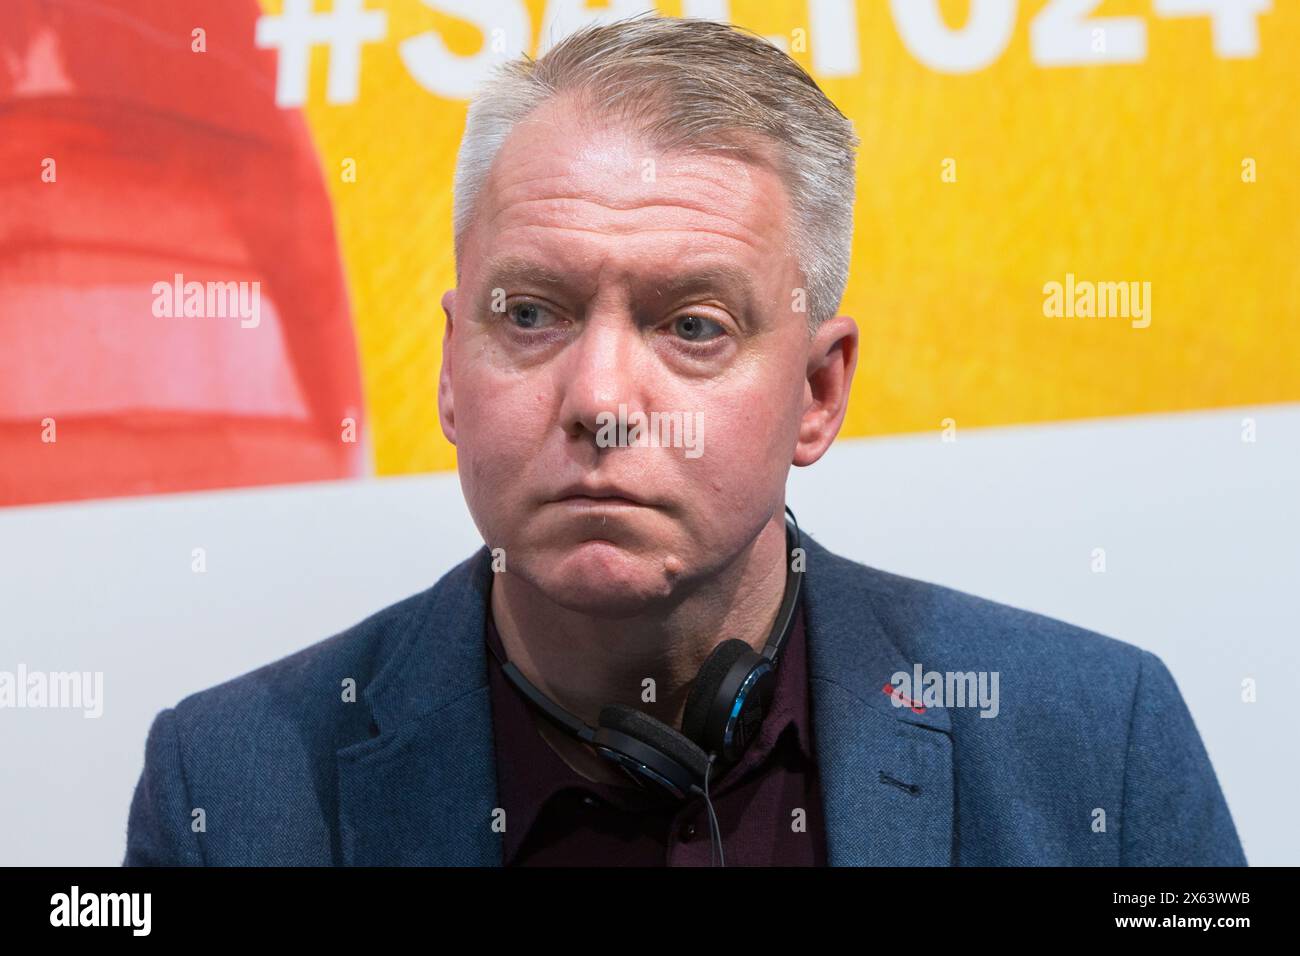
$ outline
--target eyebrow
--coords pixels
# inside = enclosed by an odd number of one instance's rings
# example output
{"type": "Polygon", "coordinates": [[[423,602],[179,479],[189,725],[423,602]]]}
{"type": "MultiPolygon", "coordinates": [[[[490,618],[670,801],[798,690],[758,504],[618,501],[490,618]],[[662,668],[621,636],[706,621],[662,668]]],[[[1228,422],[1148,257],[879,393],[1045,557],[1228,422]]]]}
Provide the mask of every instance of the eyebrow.
{"type": "Polygon", "coordinates": [[[753,282],[747,271],[735,266],[721,264],[705,267],[678,275],[670,276],[656,282],[656,291],[661,295],[673,295],[718,288],[739,299],[743,303],[748,304],[751,298],[753,282]]]}
{"type": "MultiPolygon", "coordinates": [[[[748,307],[752,299],[752,278],[746,270],[733,265],[719,263],[696,268],[682,273],[655,279],[653,283],[654,291],[661,297],[718,289],[748,307]]],[[[538,286],[559,289],[571,288],[574,284],[571,275],[530,259],[516,256],[505,256],[490,262],[486,270],[488,288],[501,287],[509,283],[527,282],[538,286]]]]}
{"type": "Polygon", "coordinates": [[[486,270],[488,288],[495,288],[509,282],[528,282],[543,286],[560,287],[570,285],[571,281],[565,274],[546,266],[521,257],[509,256],[491,261],[486,270]]]}

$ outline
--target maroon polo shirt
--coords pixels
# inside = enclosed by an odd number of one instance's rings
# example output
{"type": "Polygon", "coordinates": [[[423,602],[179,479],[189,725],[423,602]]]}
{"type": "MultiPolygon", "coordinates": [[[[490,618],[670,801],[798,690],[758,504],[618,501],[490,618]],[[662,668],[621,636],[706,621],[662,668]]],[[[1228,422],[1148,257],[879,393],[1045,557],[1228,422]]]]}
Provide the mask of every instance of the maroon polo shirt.
{"type": "MultiPolygon", "coordinates": [[[[570,768],[541,736],[532,718],[534,708],[504,675],[496,655],[488,654],[499,802],[505,813],[504,866],[710,866],[710,834],[707,810],[701,795],[679,802],[628,786],[616,786],[589,780],[570,768]]],[[[825,831],[820,788],[810,724],[805,631],[801,600],[793,629],[780,658],[772,705],[757,735],[738,763],[709,780],[727,866],[826,866],[825,831]]],[[[487,640],[506,657],[489,608],[486,626],[487,640]]]]}

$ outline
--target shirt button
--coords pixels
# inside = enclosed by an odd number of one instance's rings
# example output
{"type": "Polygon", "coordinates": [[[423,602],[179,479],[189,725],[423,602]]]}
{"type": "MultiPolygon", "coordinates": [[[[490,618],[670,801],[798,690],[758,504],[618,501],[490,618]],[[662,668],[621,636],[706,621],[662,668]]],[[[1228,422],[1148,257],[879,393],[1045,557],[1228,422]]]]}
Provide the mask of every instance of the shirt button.
{"type": "Polygon", "coordinates": [[[693,838],[696,832],[696,827],[694,823],[689,823],[689,822],[681,826],[679,833],[681,841],[688,841],[693,838]]]}

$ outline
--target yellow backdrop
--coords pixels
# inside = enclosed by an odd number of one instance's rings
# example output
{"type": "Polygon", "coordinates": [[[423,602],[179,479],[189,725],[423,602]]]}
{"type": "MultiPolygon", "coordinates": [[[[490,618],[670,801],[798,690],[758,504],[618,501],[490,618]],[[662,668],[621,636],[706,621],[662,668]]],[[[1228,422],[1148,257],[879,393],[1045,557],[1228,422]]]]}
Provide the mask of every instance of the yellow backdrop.
{"type": "MultiPolygon", "coordinates": [[[[1242,3],[1236,17],[1216,0],[1115,0],[1103,3],[923,0],[806,3],[736,0],[686,9],[729,9],[731,21],[782,41],[855,123],[862,141],[853,272],[842,309],[861,323],[862,349],[846,436],[937,430],[945,418],[965,427],[1300,400],[1300,273],[1295,266],[1300,244],[1300,97],[1294,50],[1300,47],[1300,2],[1242,3]],[[1150,283],[1150,324],[1143,329],[1124,318],[1045,316],[1043,287],[1070,274],[1080,281],[1150,283]]],[[[427,90],[404,59],[401,45],[432,30],[452,56],[473,58],[488,41],[481,25],[519,5],[528,11],[528,52],[535,54],[547,9],[581,4],[478,4],[369,0],[365,8],[387,13],[384,37],[362,46],[357,94],[353,102],[329,102],[327,47],[313,49],[305,103],[335,207],[357,330],[378,474],[454,468],[454,453],[438,427],[436,393],[442,326],[439,296],[453,284],[450,183],[467,101],[427,90]]],[[[664,2],[659,12],[681,16],[683,2],[664,2]]],[[[265,0],[269,15],[284,11],[280,0],[265,0]]]]}

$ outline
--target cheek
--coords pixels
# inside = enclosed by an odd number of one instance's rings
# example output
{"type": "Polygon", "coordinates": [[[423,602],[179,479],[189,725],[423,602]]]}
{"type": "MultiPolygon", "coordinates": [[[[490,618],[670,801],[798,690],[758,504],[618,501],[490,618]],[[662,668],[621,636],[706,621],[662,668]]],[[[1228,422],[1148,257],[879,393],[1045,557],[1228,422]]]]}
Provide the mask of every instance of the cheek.
{"type": "Polygon", "coordinates": [[[748,392],[732,396],[711,395],[704,406],[704,429],[701,455],[695,460],[677,458],[686,487],[694,486],[702,493],[688,496],[699,510],[713,516],[724,527],[734,522],[747,523],[742,517],[764,510],[771,492],[780,486],[790,465],[791,449],[784,409],[769,401],[757,401],[748,392]]]}
{"type": "Polygon", "coordinates": [[[713,459],[709,470],[730,471],[729,484],[734,484],[736,476],[783,470],[789,466],[798,428],[798,413],[791,400],[783,392],[785,384],[773,381],[730,394],[709,396],[705,409],[705,436],[703,460],[713,459]]]}
{"type": "Polygon", "coordinates": [[[484,492],[495,492],[518,485],[535,460],[549,420],[550,399],[538,384],[515,376],[502,375],[486,370],[481,365],[468,368],[456,379],[457,454],[462,474],[484,492]]]}

